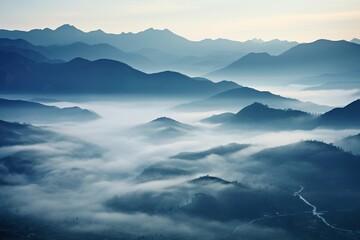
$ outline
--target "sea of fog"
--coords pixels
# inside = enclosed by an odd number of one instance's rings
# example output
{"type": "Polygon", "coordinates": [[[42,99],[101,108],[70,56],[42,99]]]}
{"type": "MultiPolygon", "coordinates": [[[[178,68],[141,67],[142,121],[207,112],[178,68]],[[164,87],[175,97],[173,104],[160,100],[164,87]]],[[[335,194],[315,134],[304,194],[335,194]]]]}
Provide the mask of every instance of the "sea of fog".
{"type": "MultiPolygon", "coordinates": [[[[115,196],[121,196],[136,192],[149,191],[164,192],[199,176],[210,175],[232,181],[241,181],[246,179],[241,172],[241,166],[247,166],[246,157],[265,148],[283,145],[304,140],[316,140],[332,143],[346,136],[358,133],[354,130],[331,130],[317,129],[310,131],[273,131],[262,132],[255,129],[251,131],[222,131],[212,125],[201,123],[200,120],[223,111],[199,112],[178,112],[171,109],[182,102],[178,100],[134,99],[92,99],[90,97],[82,101],[66,101],[45,103],[61,107],[76,106],[94,111],[102,117],[98,121],[41,125],[49,130],[79,139],[79,144],[75,141],[37,144],[29,146],[3,148],[2,155],[21,150],[31,151],[38,150],[47,154],[47,160],[37,167],[51,170],[44,180],[37,184],[24,184],[14,187],[5,187],[1,195],[6,195],[6,204],[20,214],[39,217],[43,219],[62,222],[66,219],[80,219],[77,224],[70,224],[70,227],[80,231],[93,231],[116,228],[122,231],[139,234],[149,234],[157,232],[195,236],[207,236],[213,230],[219,232],[236,230],[250,235],[256,232],[264,236],[287,237],[283,231],[255,225],[239,228],[237,222],[225,223],[192,219],[179,219],[139,212],[133,213],[109,210],[103,203],[115,196]],[[167,180],[138,183],[135,178],[147,167],[157,163],[169,161],[169,157],[184,151],[200,151],[228,143],[253,144],[250,148],[233,154],[228,158],[212,155],[194,164],[196,174],[167,180]],[[134,129],[138,126],[164,116],[168,117],[195,127],[191,134],[175,139],[158,140],[138,134],[134,129]],[[88,157],[79,157],[80,141],[84,141],[100,148],[101,154],[88,157]]],[[[351,101],[347,91],[312,93],[279,88],[271,90],[277,93],[317,103],[335,106],[343,105],[351,101]]],[[[184,195],[184,203],[190,200],[191,196],[184,195]]]]}

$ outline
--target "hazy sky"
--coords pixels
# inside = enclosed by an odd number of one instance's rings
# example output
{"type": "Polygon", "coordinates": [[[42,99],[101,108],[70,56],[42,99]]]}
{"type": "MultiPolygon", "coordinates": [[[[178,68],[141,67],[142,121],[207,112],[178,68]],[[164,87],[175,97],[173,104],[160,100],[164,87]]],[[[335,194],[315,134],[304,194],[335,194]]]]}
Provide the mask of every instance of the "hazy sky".
{"type": "Polygon", "coordinates": [[[276,38],[301,41],[310,41],[321,38],[336,39],[351,39],[355,37],[360,38],[360,0],[252,0],[112,0],[0,0],[0,28],[29,30],[35,28],[55,28],[65,23],[69,23],[83,30],[88,31],[100,28],[107,32],[117,33],[122,32],[137,32],[151,27],[159,29],[167,28],[180,35],[192,40],[198,40],[206,38],[227,38],[237,40],[245,40],[255,38],[261,38],[265,40],[276,38]]]}

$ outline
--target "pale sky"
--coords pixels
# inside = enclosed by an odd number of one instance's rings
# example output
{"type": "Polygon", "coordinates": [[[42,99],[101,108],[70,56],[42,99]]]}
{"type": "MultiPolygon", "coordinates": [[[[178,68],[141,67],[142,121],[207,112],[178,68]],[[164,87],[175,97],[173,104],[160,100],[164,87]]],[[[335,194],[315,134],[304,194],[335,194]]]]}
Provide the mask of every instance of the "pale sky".
{"type": "Polygon", "coordinates": [[[225,0],[93,0],[0,0],[0,29],[12,29],[29,30],[35,28],[43,28],[48,27],[53,29],[65,23],[71,24],[82,30],[87,31],[99,29],[112,33],[129,32],[138,32],[151,27],[158,29],[167,28],[174,32],[191,40],[199,40],[207,38],[224,38],[243,41],[254,38],[260,38],[264,40],[270,40],[275,38],[305,42],[312,41],[320,38],[333,39],[345,39],[360,38],[360,0],[225,0]]]}

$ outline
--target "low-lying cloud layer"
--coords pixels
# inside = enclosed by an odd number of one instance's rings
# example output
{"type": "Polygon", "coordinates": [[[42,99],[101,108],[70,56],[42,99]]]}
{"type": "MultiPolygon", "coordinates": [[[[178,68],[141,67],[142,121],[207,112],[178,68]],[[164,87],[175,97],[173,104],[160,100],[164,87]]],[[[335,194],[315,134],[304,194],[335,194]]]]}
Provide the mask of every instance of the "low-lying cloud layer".
{"type": "MultiPolygon", "coordinates": [[[[314,197],[314,201],[332,210],[354,210],[358,206],[355,202],[346,204],[337,209],[332,202],[321,201],[321,197],[329,193],[325,190],[319,195],[312,192],[310,182],[302,182],[304,171],[318,173],[321,166],[314,165],[307,157],[322,146],[318,142],[293,146],[294,155],[289,155],[287,147],[280,151],[267,150],[264,154],[263,149],[310,139],[330,143],[357,132],[353,130],[325,130],[270,132],[265,133],[254,131],[219,132],[209,125],[197,123],[208,113],[196,114],[181,114],[169,111],[171,106],[165,104],[154,107],[137,102],[133,104],[117,102],[85,102],[84,106],[99,113],[103,117],[95,122],[51,125],[44,128],[55,132],[61,137],[51,137],[44,135],[45,142],[2,147],[0,165],[1,187],[0,201],[3,217],[30,218],[36,229],[41,229],[35,221],[45,221],[83,239],[88,232],[104,236],[125,236],[129,239],[144,235],[149,239],[270,239],[297,239],[296,234],[313,221],[308,207],[292,195],[298,188],[298,184],[303,184],[309,195],[314,197]],[[195,130],[182,135],[175,139],[162,136],[161,141],[133,129],[140,124],[144,124],[160,116],[169,116],[193,126],[195,130]],[[170,158],[180,152],[202,152],[229,143],[252,144],[244,148],[224,154],[207,154],[195,159],[170,158]],[[288,155],[290,164],[282,163],[282,167],[275,168],[273,164],[280,164],[271,158],[283,158],[288,155]],[[303,152],[304,163],[294,161],[300,153],[296,151],[303,152]],[[297,223],[291,227],[284,225],[290,217],[297,223]],[[263,217],[265,221],[251,221],[263,217]],[[203,176],[200,181],[191,181],[203,176]],[[274,223],[266,219],[277,219],[274,223]]],[[[359,199],[350,190],[348,198],[344,202],[359,199]]],[[[338,157],[356,158],[339,151],[338,157]]],[[[328,148],[330,154],[336,152],[336,148],[328,148]]],[[[48,229],[37,232],[46,236],[48,229]]],[[[326,230],[319,222],[315,226],[326,230]]],[[[357,222],[352,227],[360,227],[357,222]]]]}

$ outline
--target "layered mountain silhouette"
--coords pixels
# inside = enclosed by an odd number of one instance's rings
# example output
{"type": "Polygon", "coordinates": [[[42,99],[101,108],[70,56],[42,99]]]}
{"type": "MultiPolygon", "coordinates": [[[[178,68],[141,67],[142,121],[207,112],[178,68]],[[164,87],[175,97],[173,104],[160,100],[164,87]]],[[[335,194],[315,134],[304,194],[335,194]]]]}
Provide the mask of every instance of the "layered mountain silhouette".
{"type": "Polygon", "coordinates": [[[237,127],[254,129],[254,127],[259,130],[260,129],[279,129],[283,130],[292,129],[311,129],[315,127],[314,116],[308,113],[296,110],[288,109],[283,110],[271,108],[266,105],[259,103],[254,103],[244,108],[237,113],[227,113],[213,116],[209,118],[201,120],[204,122],[211,123],[219,123],[223,124],[228,127],[237,127]]]}
{"type": "Polygon", "coordinates": [[[302,102],[298,100],[290,98],[283,97],[272,93],[267,91],[260,91],[252,88],[246,87],[241,87],[239,88],[235,88],[215,95],[209,98],[202,100],[195,101],[188,103],[183,104],[175,107],[175,109],[181,111],[198,110],[215,110],[220,109],[233,110],[241,108],[251,104],[255,102],[266,104],[272,107],[279,108],[289,108],[305,110],[305,111],[320,112],[325,111],[330,109],[329,107],[318,105],[308,102],[302,102]]]}
{"type": "Polygon", "coordinates": [[[69,24],[65,24],[54,30],[48,29],[35,29],[27,32],[23,31],[16,31],[0,30],[0,38],[19,39],[23,39],[33,44],[45,46],[58,45],[50,47],[49,56],[59,57],[66,60],[72,56],[72,53],[82,53],[78,57],[88,58],[92,60],[103,58],[107,58],[121,61],[141,70],[154,72],[167,70],[178,71],[193,75],[198,75],[221,68],[250,52],[268,52],[272,54],[279,54],[296,45],[296,42],[281,41],[276,39],[271,41],[266,42],[255,39],[244,42],[240,42],[223,39],[214,40],[208,39],[200,41],[191,41],[174,33],[167,29],[161,30],[157,30],[152,28],[136,33],[109,34],[100,30],[84,32],[69,24]],[[109,52],[112,47],[113,53],[109,52]],[[85,49],[90,51],[85,53],[85,49]],[[65,49],[64,53],[60,52],[65,49]]]}
{"type": "Polygon", "coordinates": [[[51,62],[51,60],[43,54],[41,52],[45,50],[46,49],[42,47],[38,47],[31,44],[26,41],[19,39],[15,40],[5,39],[0,39],[0,51],[7,52],[11,52],[16,53],[33,61],[38,62],[51,62]]]}
{"type": "Polygon", "coordinates": [[[197,95],[207,95],[216,93],[239,86],[232,82],[223,81],[218,83],[196,79],[174,72],[164,72],[152,74],[147,74],[132,68],[125,64],[117,61],[104,59],[93,61],[77,58],[69,62],[63,63],[37,63],[16,53],[0,51],[0,92],[5,93],[29,93],[70,94],[84,93],[102,94],[108,93],[162,95],[174,96],[197,95]]]}
{"type": "Polygon", "coordinates": [[[207,175],[205,176],[201,176],[195,179],[190,180],[189,183],[199,185],[216,184],[224,184],[222,185],[232,184],[232,182],[222,179],[221,178],[207,175]]]}
{"type": "MultiPolygon", "coordinates": [[[[316,40],[316,42],[300,44],[277,56],[273,56],[266,53],[251,53],[234,62],[228,66],[212,73],[208,75],[214,77],[240,79],[250,81],[254,81],[258,78],[259,81],[267,81],[266,84],[272,84],[276,79],[289,80],[294,78],[318,75],[326,73],[337,73],[355,70],[359,68],[360,62],[360,45],[345,41],[316,40]]],[[[284,81],[279,82],[284,83],[284,81]]]]}
{"type": "Polygon", "coordinates": [[[297,84],[301,84],[312,85],[311,87],[308,87],[303,90],[323,90],[342,89],[346,90],[353,89],[360,89],[360,69],[358,69],[348,72],[333,74],[323,74],[318,76],[302,78],[302,79],[296,81],[297,84]]]}
{"type": "Polygon", "coordinates": [[[60,122],[88,121],[93,120],[100,118],[97,114],[89,110],[76,107],[59,108],[54,106],[49,106],[34,102],[20,100],[16,100],[0,99],[0,119],[8,121],[31,122],[49,123],[60,122]]]}
{"type": "Polygon", "coordinates": [[[140,54],[124,52],[113,46],[108,44],[96,44],[92,45],[80,42],[77,42],[67,45],[36,46],[22,39],[14,39],[0,38],[0,50],[5,51],[18,53],[18,54],[28,58],[36,62],[60,62],[69,61],[75,58],[81,57],[89,60],[106,59],[110,59],[120,61],[132,66],[144,69],[151,69],[155,63],[140,54]]]}
{"type": "Polygon", "coordinates": [[[313,115],[303,111],[288,109],[275,109],[260,103],[254,103],[244,108],[237,113],[225,113],[217,115],[214,115],[208,118],[202,120],[202,122],[217,124],[222,124],[222,126],[231,128],[254,129],[254,128],[262,130],[267,129],[276,129],[280,130],[324,128],[339,129],[349,129],[353,128],[357,129],[360,128],[360,100],[357,100],[342,108],[336,108],[320,115],[313,115]]]}
{"type": "MultiPolygon", "coordinates": [[[[319,193],[320,197],[323,192],[332,191],[335,189],[341,189],[345,186],[349,191],[359,189],[358,183],[360,179],[356,171],[360,165],[359,157],[348,153],[332,145],[316,141],[303,141],[298,143],[267,149],[253,155],[251,160],[261,164],[258,174],[262,174],[268,182],[278,182],[278,184],[289,184],[302,185],[306,188],[308,193],[312,192],[315,195],[319,193]],[[285,182],[281,183],[281,179],[289,179],[285,182]]],[[[334,194],[333,199],[322,198],[316,198],[316,201],[327,202],[331,202],[335,204],[330,207],[336,207],[336,200],[339,200],[338,204],[345,204],[340,201],[342,197],[346,200],[346,196],[342,196],[342,191],[339,191],[338,194],[334,194]]],[[[255,168],[249,171],[257,171],[255,168]]],[[[321,208],[325,208],[324,204],[321,208]]]]}
{"type": "Polygon", "coordinates": [[[212,52],[229,51],[227,52],[235,51],[242,52],[265,51],[274,54],[283,52],[291,47],[296,45],[296,42],[281,41],[276,39],[271,41],[266,42],[256,39],[243,42],[239,42],[223,39],[212,40],[208,39],[200,41],[191,41],[175,34],[168,29],[160,30],[151,28],[137,33],[131,33],[109,34],[99,30],[84,32],[69,24],[65,24],[53,30],[47,28],[43,29],[36,29],[29,31],[18,31],[0,30],[0,38],[23,39],[37,45],[49,46],[50,45],[67,45],[77,42],[81,42],[89,44],[93,44],[106,43],[114,46],[124,51],[137,51],[143,49],[155,49],[162,50],[166,52],[179,54],[184,56],[189,55],[196,55],[212,52]]]}
{"type": "Polygon", "coordinates": [[[355,101],[342,108],[336,108],[319,116],[318,120],[318,124],[323,127],[340,128],[340,129],[347,128],[359,128],[360,126],[360,99],[359,99],[355,101]]]}

